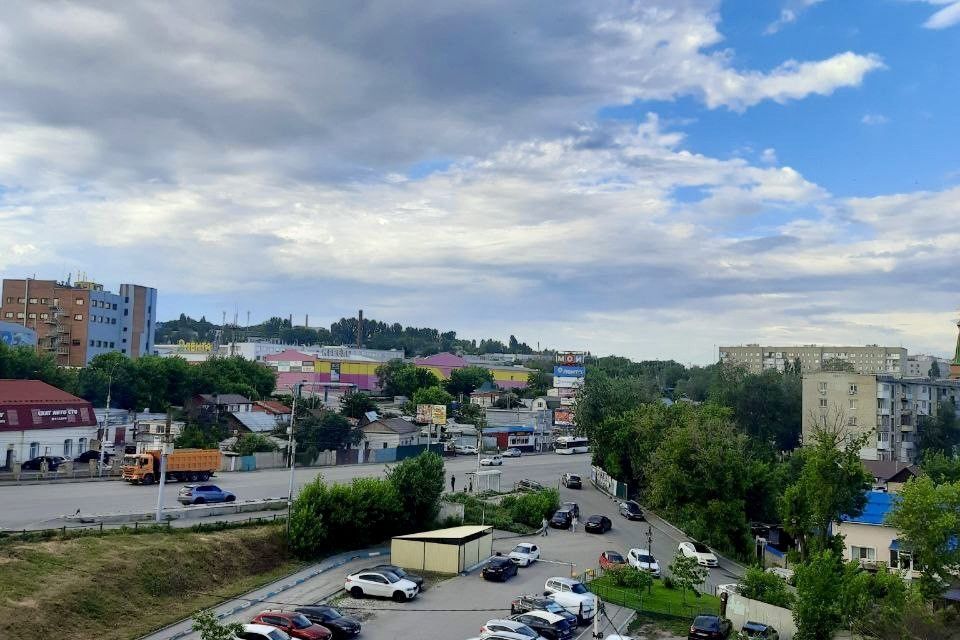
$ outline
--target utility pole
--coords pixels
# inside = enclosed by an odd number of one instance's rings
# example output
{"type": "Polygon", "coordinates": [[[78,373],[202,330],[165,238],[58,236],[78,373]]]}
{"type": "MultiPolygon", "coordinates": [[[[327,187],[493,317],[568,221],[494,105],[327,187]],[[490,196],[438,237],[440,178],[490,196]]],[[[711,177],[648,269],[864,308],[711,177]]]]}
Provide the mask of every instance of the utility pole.
{"type": "Polygon", "coordinates": [[[161,461],[159,475],[159,484],[158,497],[155,516],[155,522],[159,524],[162,520],[163,500],[163,496],[167,466],[168,451],[171,441],[171,433],[172,429],[170,409],[168,408],[163,438],[162,438],[161,461]]]}
{"type": "Polygon", "coordinates": [[[100,444],[100,462],[98,476],[102,478],[102,473],[105,460],[105,442],[107,438],[109,427],[112,384],[113,369],[112,367],[108,375],[108,387],[106,403],[106,410],[100,444]]]}
{"type": "Polygon", "coordinates": [[[294,483],[295,459],[295,447],[294,430],[298,397],[301,391],[303,382],[295,384],[293,389],[294,393],[293,398],[291,418],[288,428],[288,445],[290,472],[289,479],[286,528],[288,540],[289,539],[293,489],[294,483]]]}

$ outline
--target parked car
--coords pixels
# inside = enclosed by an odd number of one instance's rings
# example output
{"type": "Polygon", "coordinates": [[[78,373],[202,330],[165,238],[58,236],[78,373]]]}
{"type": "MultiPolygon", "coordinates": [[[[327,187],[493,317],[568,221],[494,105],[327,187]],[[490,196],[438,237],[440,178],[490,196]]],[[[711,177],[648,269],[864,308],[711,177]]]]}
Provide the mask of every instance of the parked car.
{"type": "Polygon", "coordinates": [[[579,518],[581,514],[580,509],[578,503],[574,502],[562,502],[560,508],[562,509],[566,509],[570,510],[575,517],[579,518]]]}
{"type": "Polygon", "coordinates": [[[683,542],[679,544],[678,549],[684,556],[695,558],[700,566],[714,567],[718,567],[718,561],[716,557],[706,545],[698,542],[683,542]]]}
{"type": "Polygon", "coordinates": [[[234,637],[238,640],[290,640],[290,636],[285,632],[273,626],[262,624],[244,624],[242,630],[234,637]]]}
{"type": "Polygon", "coordinates": [[[303,615],[312,622],[324,626],[330,630],[335,640],[344,640],[356,636],[361,630],[361,623],[356,619],[345,615],[336,608],[325,605],[299,607],[295,611],[303,615]]]}
{"type": "Polygon", "coordinates": [[[688,640],[724,640],[729,637],[732,629],[732,624],[729,619],[710,614],[703,614],[696,617],[691,625],[688,635],[688,640]]]}
{"type": "Polygon", "coordinates": [[[607,516],[601,515],[591,515],[586,519],[584,526],[584,530],[589,533],[597,533],[601,534],[612,529],[612,521],[607,516]]]}
{"type": "Polygon", "coordinates": [[[645,520],[645,516],[642,509],[638,503],[631,500],[620,503],[619,511],[620,515],[630,520],[645,520]]]}
{"type": "Polygon", "coordinates": [[[562,483],[564,487],[572,489],[582,489],[582,479],[580,475],[568,473],[564,473],[562,476],[562,483]]]}
{"type": "Polygon", "coordinates": [[[601,568],[605,570],[626,565],[627,563],[623,556],[618,552],[610,550],[606,550],[601,553],[599,557],[599,564],[601,568]]]}
{"type": "Polygon", "coordinates": [[[311,622],[305,615],[293,612],[268,610],[260,613],[250,622],[254,624],[261,624],[275,627],[283,631],[291,637],[304,640],[329,640],[332,636],[331,631],[325,627],[311,622]]]}
{"type": "Polygon", "coordinates": [[[388,571],[363,570],[346,576],[344,588],[352,597],[360,599],[366,596],[374,596],[391,598],[398,602],[402,602],[414,598],[419,591],[417,585],[412,581],[401,578],[388,571]]]}
{"type": "Polygon", "coordinates": [[[575,625],[578,623],[577,616],[569,612],[562,606],[550,597],[534,594],[524,594],[519,596],[511,601],[511,615],[515,615],[529,611],[540,610],[560,615],[575,625]]]}
{"type": "Polygon", "coordinates": [[[576,624],[571,624],[565,617],[545,611],[535,610],[513,616],[510,619],[524,624],[540,635],[548,640],[567,640],[572,637],[576,628],[576,624]]]}
{"type": "Polygon", "coordinates": [[[483,578],[487,580],[498,581],[505,581],[511,577],[518,575],[518,566],[510,558],[502,556],[494,556],[488,560],[482,571],[483,578]]]}
{"type": "Polygon", "coordinates": [[[776,629],[769,625],[752,621],[746,621],[738,635],[739,640],[779,640],[779,634],[776,629]]]}
{"type": "Polygon", "coordinates": [[[546,580],[544,595],[549,596],[569,612],[577,616],[580,624],[592,619],[596,613],[597,603],[595,595],[589,592],[586,586],[575,579],[562,577],[551,577],[546,580]]]}
{"type": "Polygon", "coordinates": [[[481,635],[480,637],[468,639],[469,640],[530,640],[527,636],[520,634],[508,632],[489,632],[481,635]]]}
{"type": "MultiPolygon", "coordinates": [[[[88,450],[80,454],[73,459],[75,464],[81,463],[85,465],[92,461],[100,461],[101,451],[88,450]]],[[[110,460],[113,458],[113,454],[104,451],[104,462],[109,464],[110,460]]]]}
{"type": "Polygon", "coordinates": [[[485,639],[494,636],[499,636],[502,634],[509,634],[524,638],[526,640],[538,640],[540,637],[537,632],[528,626],[512,619],[493,619],[486,622],[481,628],[481,638],[485,639]]]}
{"type": "Polygon", "coordinates": [[[501,455],[494,455],[487,457],[483,458],[479,461],[481,466],[499,466],[503,464],[503,459],[501,455]]]}
{"type": "Polygon", "coordinates": [[[505,450],[502,455],[505,457],[522,457],[522,452],[519,448],[512,447],[505,450]]]}
{"type": "Polygon", "coordinates": [[[525,543],[518,543],[510,553],[508,558],[520,566],[528,566],[540,558],[540,549],[537,544],[525,543]]]}
{"type": "Polygon", "coordinates": [[[215,485],[201,485],[191,484],[183,487],[178,491],[177,499],[181,504],[188,505],[196,505],[209,503],[232,502],[236,500],[236,496],[232,493],[221,489],[215,485]]]}
{"type": "Polygon", "coordinates": [[[468,455],[477,455],[478,451],[476,446],[470,445],[455,445],[454,449],[457,454],[468,455]]]}
{"type": "Polygon", "coordinates": [[[551,528],[564,529],[569,529],[571,525],[573,517],[573,514],[571,510],[561,508],[554,513],[548,523],[551,528]]]}
{"type": "Polygon", "coordinates": [[[411,574],[398,566],[389,564],[382,564],[371,568],[372,571],[388,571],[400,578],[414,582],[418,588],[418,590],[422,590],[424,579],[423,577],[417,574],[411,574]]]}
{"type": "Polygon", "coordinates": [[[649,572],[655,578],[661,578],[661,569],[657,561],[647,549],[633,548],[628,551],[627,557],[627,561],[629,565],[639,570],[643,570],[649,572]]]}
{"type": "Polygon", "coordinates": [[[518,491],[528,491],[532,492],[536,491],[540,491],[544,489],[544,487],[541,483],[528,479],[523,479],[515,483],[514,488],[518,491]]]}
{"type": "Polygon", "coordinates": [[[40,471],[44,461],[46,461],[48,471],[56,471],[67,459],[62,456],[39,456],[26,461],[21,464],[21,470],[34,471],[40,471]]]}

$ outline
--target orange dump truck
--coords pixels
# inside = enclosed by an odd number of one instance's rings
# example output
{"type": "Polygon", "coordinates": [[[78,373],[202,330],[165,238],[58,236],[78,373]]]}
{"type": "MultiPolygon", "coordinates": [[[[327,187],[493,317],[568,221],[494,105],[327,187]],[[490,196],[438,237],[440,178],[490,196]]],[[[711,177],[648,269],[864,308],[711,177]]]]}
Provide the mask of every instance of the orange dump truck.
{"type": "MultiPolygon", "coordinates": [[[[217,449],[179,449],[167,456],[166,471],[166,480],[191,481],[207,481],[220,467],[221,452],[217,449]]],[[[124,455],[121,478],[134,484],[152,484],[160,479],[161,452],[156,450],[124,455]]]]}

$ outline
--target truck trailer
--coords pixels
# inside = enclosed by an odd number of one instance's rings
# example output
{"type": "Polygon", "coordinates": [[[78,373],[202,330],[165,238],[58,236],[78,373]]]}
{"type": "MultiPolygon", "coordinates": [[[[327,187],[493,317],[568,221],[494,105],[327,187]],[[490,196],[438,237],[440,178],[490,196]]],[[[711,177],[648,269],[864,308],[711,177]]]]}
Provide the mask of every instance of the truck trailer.
{"type": "MultiPolygon", "coordinates": [[[[166,480],[205,482],[219,469],[221,456],[220,449],[181,449],[174,451],[167,456],[166,469],[166,480]]],[[[152,484],[160,479],[161,457],[161,450],[148,450],[133,454],[124,455],[121,478],[133,484],[152,484]]]]}

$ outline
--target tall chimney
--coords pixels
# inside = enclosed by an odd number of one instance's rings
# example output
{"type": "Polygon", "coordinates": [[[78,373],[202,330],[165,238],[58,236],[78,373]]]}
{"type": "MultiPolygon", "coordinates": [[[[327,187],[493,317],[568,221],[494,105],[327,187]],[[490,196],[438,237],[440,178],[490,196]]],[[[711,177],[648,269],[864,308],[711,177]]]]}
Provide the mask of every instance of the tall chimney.
{"type": "Polygon", "coordinates": [[[362,348],[363,338],[363,312],[361,308],[358,313],[358,322],[357,333],[356,337],[357,343],[356,344],[357,348],[362,348]]]}
{"type": "Polygon", "coordinates": [[[306,314],[305,317],[305,328],[309,328],[309,314],[306,314]]]}
{"type": "Polygon", "coordinates": [[[288,321],[291,327],[293,326],[292,323],[292,312],[288,317],[288,321]]]}

